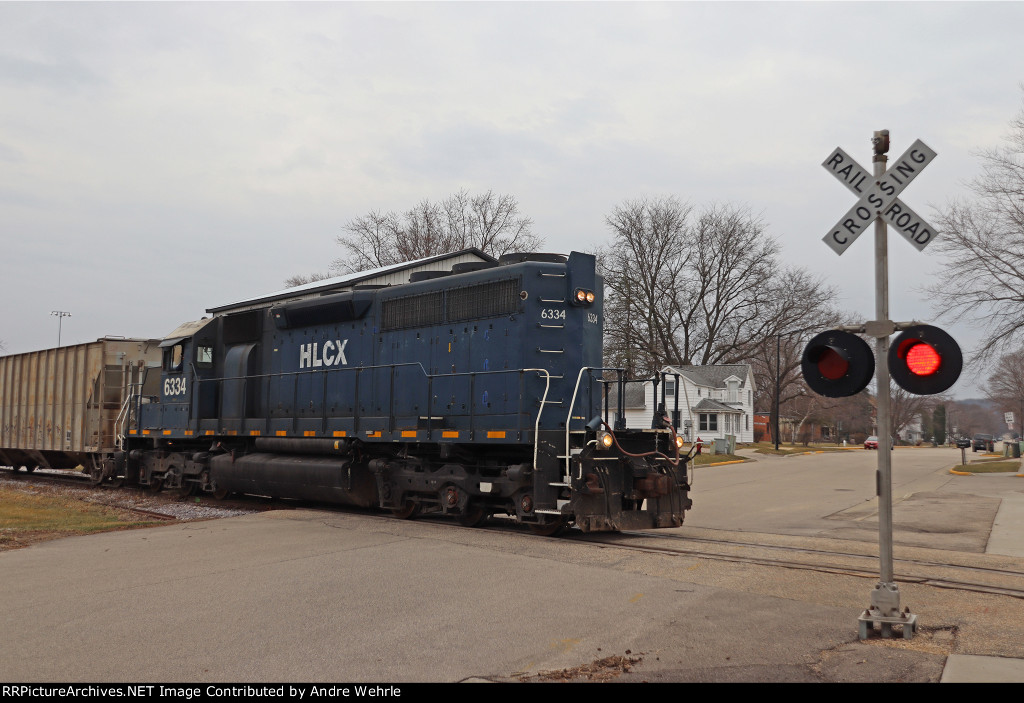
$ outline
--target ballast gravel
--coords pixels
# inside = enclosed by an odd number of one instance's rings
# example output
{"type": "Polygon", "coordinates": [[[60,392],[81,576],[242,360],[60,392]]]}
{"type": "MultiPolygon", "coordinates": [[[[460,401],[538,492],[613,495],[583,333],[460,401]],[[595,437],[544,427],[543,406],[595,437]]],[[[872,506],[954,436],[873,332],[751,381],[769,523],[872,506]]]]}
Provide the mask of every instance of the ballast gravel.
{"type": "MultiPolygon", "coordinates": [[[[74,498],[88,502],[112,507],[158,514],[181,521],[205,520],[256,513],[260,510],[231,506],[220,507],[209,504],[213,499],[206,496],[181,497],[171,492],[150,493],[130,488],[115,489],[62,483],[32,483],[8,477],[5,472],[0,471],[0,486],[10,489],[38,495],[60,495],[74,498]]],[[[44,476],[48,473],[59,475],[68,472],[37,470],[37,474],[44,476]]]]}

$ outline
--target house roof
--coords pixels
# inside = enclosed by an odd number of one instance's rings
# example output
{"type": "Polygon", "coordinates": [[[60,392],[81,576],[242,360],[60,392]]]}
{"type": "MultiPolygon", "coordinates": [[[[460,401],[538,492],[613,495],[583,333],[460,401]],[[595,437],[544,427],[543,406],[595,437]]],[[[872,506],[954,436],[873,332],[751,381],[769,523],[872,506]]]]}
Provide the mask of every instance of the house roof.
{"type": "Polygon", "coordinates": [[[724,365],[708,365],[704,366],[686,365],[673,365],[665,368],[670,371],[679,373],[698,385],[715,388],[725,388],[727,378],[736,377],[740,382],[740,388],[745,388],[748,378],[752,381],[751,368],[749,364],[726,364],[724,365]]]}
{"type": "Polygon", "coordinates": [[[741,414],[741,410],[711,399],[703,398],[692,410],[696,412],[705,412],[726,413],[741,414]]]}
{"type": "MultiPolygon", "coordinates": [[[[625,384],[624,399],[624,409],[629,410],[646,409],[646,383],[634,382],[629,382],[625,384]]],[[[618,389],[617,385],[609,384],[608,389],[609,409],[616,410],[618,406],[618,389]]]]}
{"type": "Polygon", "coordinates": [[[263,295],[208,309],[206,312],[215,314],[227,312],[235,309],[269,305],[276,302],[298,298],[310,297],[348,290],[355,286],[384,276],[433,264],[435,268],[439,262],[460,257],[475,256],[481,261],[496,263],[497,259],[474,247],[457,251],[423,258],[368,270],[325,279],[263,295]]]}

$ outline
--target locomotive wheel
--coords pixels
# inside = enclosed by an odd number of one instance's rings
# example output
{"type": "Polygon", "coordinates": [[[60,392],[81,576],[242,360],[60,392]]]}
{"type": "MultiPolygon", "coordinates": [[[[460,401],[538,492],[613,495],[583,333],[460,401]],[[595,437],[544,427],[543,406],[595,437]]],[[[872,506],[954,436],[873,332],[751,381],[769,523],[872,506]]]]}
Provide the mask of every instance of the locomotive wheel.
{"type": "Polygon", "coordinates": [[[469,505],[463,513],[459,517],[459,522],[462,526],[469,527],[477,527],[484,523],[488,516],[483,506],[475,505],[469,505]]]}
{"type": "Polygon", "coordinates": [[[416,517],[420,512],[420,504],[410,500],[411,501],[406,501],[402,508],[392,509],[392,515],[399,519],[411,519],[416,517]]]}
{"type": "Polygon", "coordinates": [[[151,478],[149,486],[149,490],[154,493],[159,493],[163,489],[164,481],[163,477],[158,478],[151,478]]]}
{"type": "Polygon", "coordinates": [[[230,495],[230,491],[223,489],[218,489],[213,492],[214,499],[221,501],[226,499],[230,495]]]}
{"type": "Polygon", "coordinates": [[[178,490],[178,494],[180,498],[185,498],[193,494],[197,485],[193,482],[183,480],[182,484],[178,490]]]}
{"type": "Polygon", "coordinates": [[[566,526],[566,522],[563,518],[559,518],[547,523],[529,523],[530,530],[534,535],[543,536],[557,536],[566,526]]]}

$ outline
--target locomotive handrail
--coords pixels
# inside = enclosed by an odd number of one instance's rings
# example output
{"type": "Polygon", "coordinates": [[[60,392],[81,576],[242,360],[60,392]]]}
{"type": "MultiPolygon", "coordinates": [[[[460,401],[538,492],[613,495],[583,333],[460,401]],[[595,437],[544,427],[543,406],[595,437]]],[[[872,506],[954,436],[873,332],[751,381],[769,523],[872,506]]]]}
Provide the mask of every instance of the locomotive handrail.
{"type": "MultiPolygon", "coordinates": [[[[544,393],[541,400],[534,429],[535,433],[539,431],[539,420],[550,389],[550,380],[554,377],[545,369],[501,369],[495,370],[428,374],[421,362],[401,362],[403,363],[307,370],[283,371],[274,373],[218,377],[201,379],[202,383],[214,383],[221,384],[228,381],[260,381],[260,387],[265,393],[269,393],[269,380],[275,378],[294,377],[296,385],[301,376],[319,376],[324,379],[321,400],[321,407],[326,409],[326,382],[328,374],[349,372],[355,374],[355,393],[358,398],[359,379],[363,371],[387,370],[391,372],[390,382],[393,390],[394,384],[394,369],[401,367],[415,367],[419,368],[428,384],[428,432],[433,414],[433,383],[438,379],[470,377],[472,399],[476,375],[521,374],[529,371],[544,374],[546,381],[544,393]]],[[[241,415],[240,420],[244,420],[249,388],[247,383],[242,389],[241,415]]],[[[394,392],[389,402],[389,422],[394,423],[394,392]]],[[[471,401],[469,415],[471,428],[475,428],[475,415],[471,401]]],[[[522,416],[524,407],[521,393],[518,414],[522,416]]],[[[270,406],[268,394],[266,422],[270,421],[270,406]]],[[[523,427],[517,422],[516,430],[522,431],[523,427]]],[[[326,413],[322,413],[322,421],[327,422],[326,413]]],[[[294,387],[292,391],[293,399],[298,393],[294,387]]],[[[295,415],[291,415],[293,423],[298,419],[295,415]]],[[[194,387],[198,389],[198,382],[194,382],[194,387]]],[[[356,414],[356,422],[362,416],[356,414]]],[[[535,445],[535,458],[537,452],[535,445]]],[[[536,446],[536,435],[534,441],[536,446]]]]}
{"type": "Polygon", "coordinates": [[[532,368],[520,370],[524,373],[530,371],[536,372],[544,374],[545,380],[545,390],[537,414],[535,422],[534,439],[534,451],[533,466],[536,471],[539,445],[539,438],[540,434],[539,430],[540,418],[543,411],[550,386],[550,374],[546,369],[532,368]]]}
{"type": "Polygon", "coordinates": [[[114,423],[114,446],[119,450],[123,450],[123,446],[125,438],[124,429],[131,415],[132,405],[136,399],[142,397],[142,383],[127,383],[128,392],[116,417],[114,423]],[[137,387],[138,393],[134,392],[137,387]]]}
{"type": "Polygon", "coordinates": [[[115,419],[114,427],[115,427],[114,445],[119,450],[123,450],[124,432],[124,419],[128,412],[130,412],[129,408],[134,399],[134,394],[130,391],[126,396],[119,412],[115,419]]]}
{"type": "Polygon", "coordinates": [[[584,373],[595,369],[591,367],[581,367],[574,389],[572,399],[569,405],[568,414],[565,425],[566,426],[565,441],[565,470],[564,474],[566,483],[569,483],[571,476],[570,430],[572,414],[574,409],[581,381],[584,373]]]}

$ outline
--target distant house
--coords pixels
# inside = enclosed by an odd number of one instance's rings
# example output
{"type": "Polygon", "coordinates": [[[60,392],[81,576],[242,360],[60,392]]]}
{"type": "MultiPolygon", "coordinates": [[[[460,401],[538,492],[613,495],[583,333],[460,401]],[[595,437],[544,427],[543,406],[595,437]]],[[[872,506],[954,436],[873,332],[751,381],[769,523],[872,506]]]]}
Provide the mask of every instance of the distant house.
{"type": "Polygon", "coordinates": [[[497,263],[496,259],[474,247],[458,251],[326,279],[208,309],[215,316],[260,308],[354,290],[356,286],[377,286],[398,285],[410,282],[409,278],[413,273],[429,271],[450,271],[456,264],[497,263]]]}
{"type": "MultiPolygon", "coordinates": [[[[675,376],[679,376],[678,401],[679,412],[678,429],[689,442],[699,437],[704,441],[733,435],[740,444],[754,442],[754,421],[753,400],[755,385],[750,364],[698,366],[665,366],[666,382],[658,384],[656,397],[654,381],[628,382],[623,396],[626,426],[632,428],[649,428],[664,395],[666,412],[671,418],[677,394],[675,376]]],[[[611,399],[610,410],[614,413],[616,409],[616,399],[611,399]]]]}
{"type": "Polygon", "coordinates": [[[904,443],[912,445],[918,445],[923,439],[922,415],[916,414],[897,434],[899,439],[904,443]]]}

